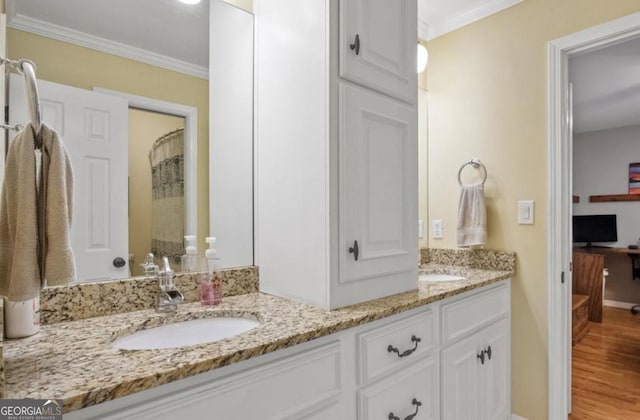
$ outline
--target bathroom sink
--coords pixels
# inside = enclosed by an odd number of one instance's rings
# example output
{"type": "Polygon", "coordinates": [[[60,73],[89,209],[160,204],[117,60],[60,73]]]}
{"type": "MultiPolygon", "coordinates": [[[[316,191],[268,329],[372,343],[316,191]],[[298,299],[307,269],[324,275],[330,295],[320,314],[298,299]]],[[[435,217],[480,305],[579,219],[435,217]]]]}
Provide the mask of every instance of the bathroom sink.
{"type": "Polygon", "coordinates": [[[116,339],[112,344],[115,348],[127,350],[166,349],[214,342],[243,333],[256,327],[261,323],[252,319],[229,317],[217,317],[213,318],[197,319],[173,323],[142,330],[116,339]]]}
{"type": "Polygon", "coordinates": [[[426,274],[419,274],[419,281],[434,282],[443,282],[463,280],[465,277],[457,275],[446,274],[432,273],[426,274]]]}

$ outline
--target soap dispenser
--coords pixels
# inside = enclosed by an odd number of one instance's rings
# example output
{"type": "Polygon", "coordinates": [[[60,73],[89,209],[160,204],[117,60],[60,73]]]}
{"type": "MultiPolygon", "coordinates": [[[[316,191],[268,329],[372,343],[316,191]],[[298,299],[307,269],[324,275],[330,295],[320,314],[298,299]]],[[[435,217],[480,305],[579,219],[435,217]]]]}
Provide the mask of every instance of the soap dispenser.
{"type": "Polygon", "coordinates": [[[181,268],[182,272],[193,272],[197,271],[198,265],[198,255],[195,235],[187,235],[183,237],[185,241],[186,252],[181,258],[181,268]]]}
{"type": "Polygon", "coordinates": [[[203,263],[202,272],[200,282],[200,300],[202,305],[216,305],[222,302],[222,280],[221,276],[220,263],[214,247],[216,243],[216,237],[206,237],[206,243],[208,244],[208,248],[205,253],[205,257],[203,263]]]}

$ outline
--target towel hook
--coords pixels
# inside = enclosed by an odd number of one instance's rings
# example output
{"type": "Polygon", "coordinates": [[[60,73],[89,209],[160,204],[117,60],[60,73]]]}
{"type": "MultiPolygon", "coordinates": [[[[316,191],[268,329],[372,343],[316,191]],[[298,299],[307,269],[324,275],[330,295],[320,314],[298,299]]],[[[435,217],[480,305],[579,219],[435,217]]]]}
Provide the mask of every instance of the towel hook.
{"type": "Polygon", "coordinates": [[[470,165],[477,169],[481,170],[483,177],[481,183],[483,186],[487,178],[487,171],[485,165],[478,159],[472,158],[461,166],[458,172],[458,181],[460,186],[463,186],[461,175],[464,168],[470,165]]]}

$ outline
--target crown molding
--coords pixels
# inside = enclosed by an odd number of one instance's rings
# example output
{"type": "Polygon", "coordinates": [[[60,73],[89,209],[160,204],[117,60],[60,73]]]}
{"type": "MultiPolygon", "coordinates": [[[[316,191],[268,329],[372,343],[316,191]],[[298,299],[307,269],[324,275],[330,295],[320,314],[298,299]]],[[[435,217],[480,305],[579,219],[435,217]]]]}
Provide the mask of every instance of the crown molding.
{"type": "Polygon", "coordinates": [[[71,29],[26,16],[9,12],[8,17],[7,27],[27,32],[83,47],[133,60],[154,66],[208,80],[209,72],[208,68],[172,58],[168,56],[152,52],[71,29]]]}
{"type": "Polygon", "coordinates": [[[434,22],[429,25],[429,32],[427,40],[430,40],[467,25],[508,8],[517,4],[525,0],[492,0],[484,2],[480,5],[472,7],[439,22],[434,22]]]}

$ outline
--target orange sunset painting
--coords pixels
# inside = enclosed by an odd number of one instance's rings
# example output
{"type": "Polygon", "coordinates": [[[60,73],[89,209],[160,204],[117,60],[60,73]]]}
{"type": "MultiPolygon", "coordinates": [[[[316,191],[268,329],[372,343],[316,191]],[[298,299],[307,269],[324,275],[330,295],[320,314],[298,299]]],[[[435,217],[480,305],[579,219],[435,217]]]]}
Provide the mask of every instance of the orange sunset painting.
{"type": "Polygon", "coordinates": [[[630,163],[629,168],[629,194],[640,194],[640,162],[638,163],[630,163]]]}

